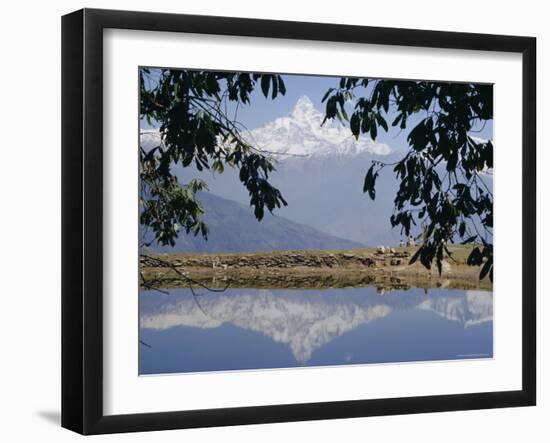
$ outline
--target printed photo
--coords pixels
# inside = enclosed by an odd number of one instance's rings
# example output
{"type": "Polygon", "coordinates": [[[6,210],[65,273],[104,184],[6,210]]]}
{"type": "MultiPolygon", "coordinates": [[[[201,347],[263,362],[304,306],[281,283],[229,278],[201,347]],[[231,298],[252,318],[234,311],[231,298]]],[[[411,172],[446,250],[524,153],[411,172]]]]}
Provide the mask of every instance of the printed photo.
{"type": "Polygon", "coordinates": [[[139,281],[139,374],[146,375],[377,364],[493,358],[493,84],[288,74],[143,67],[139,68],[139,281]]]}

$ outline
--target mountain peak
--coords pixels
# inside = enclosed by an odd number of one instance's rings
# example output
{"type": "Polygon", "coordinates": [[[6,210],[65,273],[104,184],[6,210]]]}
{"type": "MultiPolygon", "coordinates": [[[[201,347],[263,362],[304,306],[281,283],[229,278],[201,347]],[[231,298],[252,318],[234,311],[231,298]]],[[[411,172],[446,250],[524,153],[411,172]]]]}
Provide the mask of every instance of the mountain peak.
{"type": "Polygon", "coordinates": [[[313,110],[315,109],[314,105],[308,96],[304,95],[300,96],[296,103],[294,107],[294,110],[298,109],[307,110],[313,110]]]}
{"type": "Polygon", "coordinates": [[[290,114],[291,118],[302,121],[306,121],[317,120],[321,117],[321,113],[315,109],[314,105],[308,96],[304,95],[299,98],[290,114]]]}
{"type": "MultiPolygon", "coordinates": [[[[293,157],[330,156],[334,155],[343,156],[366,154],[385,156],[392,152],[389,146],[383,143],[376,142],[363,134],[357,141],[353,136],[349,128],[336,121],[328,121],[322,125],[324,114],[318,110],[308,96],[304,95],[298,99],[290,113],[286,116],[277,118],[263,126],[244,133],[243,137],[258,148],[279,156],[279,161],[293,157]]],[[[160,136],[157,129],[142,130],[140,137],[141,144],[149,149],[161,143],[160,136]]]]}
{"type": "Polygon", "coordinates": [[[324,114],[318,110],[308,96],[302,95],[297,101],[292,110],[287,116],[278,118],[262,127],[250,131],[250,141],[260,148],[275,154],[282,155],[279,159],[283,159],[294,156],[306,156],[355,155],[364,153],[379,155],[386,155],[392,152],[388,145],[374,141],[366,136],[361,136],[357,141],[353,136],[349,128],[336,121],[328,121],[322,125],[324,114]]]}

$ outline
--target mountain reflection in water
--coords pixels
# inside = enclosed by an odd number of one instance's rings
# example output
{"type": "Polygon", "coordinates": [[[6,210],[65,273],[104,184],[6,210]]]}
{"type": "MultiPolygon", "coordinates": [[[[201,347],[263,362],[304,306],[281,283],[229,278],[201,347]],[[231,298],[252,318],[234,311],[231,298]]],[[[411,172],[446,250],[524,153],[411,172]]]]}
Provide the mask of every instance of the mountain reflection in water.
{"type": "Polygon", "coordinates": [[[203,292],[194,297],[189,289],[170,289],[167,295],[157,291],[141,291],[140,296],[140,340],[148,346],[140,346],[140,374],[149,374],[352,364],[378,363],[492,357],[492,333],[493,297],[491,292],[438,289],[422,289],[398,290],[379,295],[374,287],[315,290],[295,290],[231,288],[222,293],[203,292]]]}

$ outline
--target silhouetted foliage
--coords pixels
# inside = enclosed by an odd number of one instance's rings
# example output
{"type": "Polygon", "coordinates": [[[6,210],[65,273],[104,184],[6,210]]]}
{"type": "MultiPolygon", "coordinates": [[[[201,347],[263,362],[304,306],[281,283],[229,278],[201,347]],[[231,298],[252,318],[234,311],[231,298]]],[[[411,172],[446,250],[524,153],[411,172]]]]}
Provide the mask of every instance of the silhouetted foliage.
{"type": "Polygon", "coordinates": [[[259,84],[265,98],[274,99],[280,94],[285,94],[286,90],[283,80],[279,75],[249,73],[200,71],[142,68],[140,72],[140,118],[159,129],[160,139],[157,146],[147,149],[140,144],[140,158],[141,209],[140,222],[146,227],[152,229],[156,240],[163,245],[173,245],[180,229],[184,229],[186,233],[200,234],[207,238],[208,229],[201,217],[203,210],[195,193],[208,188],[203,181],[195,179],[184,185],[180,184],[172,169],[177,165],[186,166],[194,165],[198,170],[211,169],[222,174],[226,166],[239,169],[239,179],[249,192],[251,205],[258,220],[263,218],[265,209],[271,211],[287,203],[279,191],[269,183],[269,173],[274,170],[273,162],[260,150],[241,137],[242,126],[236,120],[229,117],[228,104],[235,109],[240,105],[249,103],[252,91],[259,84]]]}
{"type": "MultiPolygon", "coordinates": [[[[400,185],[394,200],[395,208],[389,222],[408,236],[417,232],[422,244],[410,262],[420,261],[427,269],[434,263],[441,273],[443,257],[451,256],[446,245],[457,242],[474,244],[467,264],[481,267],[480,278],[493,275],[493,194],[483,179],[493,168],[493,146],[491,140],[481,140],[472,136],[475,130],[493,118],[493,89],[491,85],[345,78],[340,79],[339,87],[328,90],[322,99],[326,104],[325,119],[337,119],[348,126],[355,137],[365,134],[376,140],[380,130],[389,131],[391,127],[407,131],[409,149],[399,161],[392,164],[375,160],[365,174],[363,190],[372,199],[376,199],[376,180],[383,171],[391,167],[400,185]],[[354,110],[348,115],[345,103],[354,99],[354,110]]],[[[140,145],[141,223],[152,230],[158,243],[173,245],[179,231],[207,237],[208,228],[201,219],[203,209],[195,194],[208,186],[198,178],[181,185],[172,169],[178,164],[185,168],[193,164],[198,170],[209,169],[222,174],[227,166],[239,169],[239,179],[248,191],[255,216],[260,221],[266,209],[270,211],[287,204],[279,190],[270,184],[269,177],[275,166],[267,154],[242,137],[244,128],[229,111],[250,103],[252,93],[258,86],[266,99],[274,99],[287,91],[281,76],[269,74],[141,68],[140,73],[140,118],[159,129],[160,139],[157,146],[146,148],[140,145]]]]}
{"type": "Polygon", "coordinates": [[[476,244],[467,261],[471,266],[481,266],[480,279],[493,276],[493,250],[492,239],[493,217],[493,194],[482,178],[493,166],[493,143],[489,140],[482,140],[472,137],[472,132],[493,118],[493,85],[430,82],[421,81],[374,80],[359,78],[341,78],[339,87],[328,90],[322,100],[326,103],[325,120],[335,118],[348,125],[355,138],[367,133],[374,141],[380,130],[388,131],[390,126],[409,131],[407,137],[409,149],[401,160],[390,164],[374,160],[365,175],[363,191],[374,201],[376,194],[376,179],[384,169],[392,168],[400,186],[394,199],[395,209],[390,221],[392,226],[400,226],[404,234],[410,236],[414,226],[419,226],[421,246],[410,262],[420,261],[429,270],[434,261],[440,273],[444,256],[452,257],[445,245],[456,242],[476,244]],[[348,116],[345,106],[350,99],[355,101],[353,112],[348,116]],[[393,118],[388,125],[390,110],[393,118]],[[413,127],[408,123],[412,120],[416,121],[413,127]]]}

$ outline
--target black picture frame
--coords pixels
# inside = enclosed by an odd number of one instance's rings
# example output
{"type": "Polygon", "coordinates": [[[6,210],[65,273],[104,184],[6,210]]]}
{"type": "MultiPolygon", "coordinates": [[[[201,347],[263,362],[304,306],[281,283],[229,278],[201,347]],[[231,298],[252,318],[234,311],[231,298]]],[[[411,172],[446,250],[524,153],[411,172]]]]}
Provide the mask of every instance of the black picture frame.
{"type": "Polygon", "coordinates": [[[536,405],[536,42],[536,38],[524,37],[280,21],[157,13],[83,9],[64,16],[62,20],[62,426],[83,434],[94,434],[263,423],[493,408],[536,405]],[[107,28],[277,38],[403,46],[509,52],[522,54],[522,123],[523,242],[522,275],[522,389],[517,391],[466,393],[462,394],[279,405],[105,416],[103,412],[102,271],[103,262],[102,195],[102,134],[103,30],[107,28]]]}

